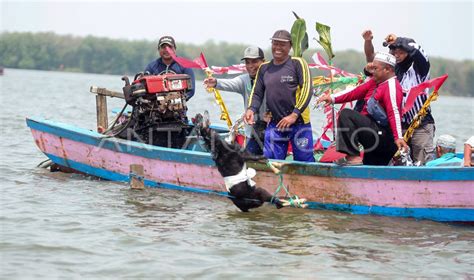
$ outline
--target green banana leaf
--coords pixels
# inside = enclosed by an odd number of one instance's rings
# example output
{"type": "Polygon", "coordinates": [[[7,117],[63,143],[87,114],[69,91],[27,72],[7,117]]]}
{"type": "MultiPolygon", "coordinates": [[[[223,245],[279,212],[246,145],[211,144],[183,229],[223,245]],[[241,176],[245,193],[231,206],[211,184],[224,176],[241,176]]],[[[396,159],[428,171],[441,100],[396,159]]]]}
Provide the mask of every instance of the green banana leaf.
{"type": "Polygon", "coordinates": [[[302,57],[304,51],[308,49],[309,45],[308,40],[308,36],[306,30],[306,25],[305,20],[299,17],[293,12],[294,16],[295,14],[296,19],[291,29],[292,44],[293,50],[293,56],[298,57],[302,57]]]}
{"type": "Polygon", "coordinates": [[[330,61],[335,56],[332,50],[331,41],[330,31],[330,27],[326,25],[316,22],[316,31],[318,32],[319,36],[319,40],[316,41],[323,47],[323,48],[327,54],[330,61]]]}

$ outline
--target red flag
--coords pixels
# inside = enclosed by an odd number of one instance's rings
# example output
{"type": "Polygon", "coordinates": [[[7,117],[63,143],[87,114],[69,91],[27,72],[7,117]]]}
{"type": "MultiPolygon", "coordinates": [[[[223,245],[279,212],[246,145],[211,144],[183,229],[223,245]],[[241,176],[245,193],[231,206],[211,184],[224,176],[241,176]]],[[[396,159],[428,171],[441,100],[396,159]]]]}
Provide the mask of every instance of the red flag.
{"type": "Polygon", "coordinates": [[[346,154],[338,152],[337,153],[336,146],[330,146],[325,152],[321,158],[320,157],[320,162],[329,163],[331,163],[337,160],[346,156],[346,154]]]}
{"type": "Polygon", "coordinates": [[[426,89],[434,87],[434,91],[438,91],[439,89],[448,77],[447,73],[443,76],[426,81],[418,85],[411,88],[406,99],[405,105],[403,106],[402,115],[409,111],[413,106],[417,97],[425,92],[426,89]]]}
{"type": "Polygon", "coordinates": [[[196,58],[192,61],[195,63],[199,65],[201,69],[209,68],[208,67],[208,65],[204,56],[202,52],[201,52],[199,57],[196,58]]]}
{"type": "MultiPolygon", "coordinates": [[[[199,64],[196,60],[200,59],[201,58],[197,58],[194,60],[196,61],[191,61],[185,58],[179,57],[177,57],[174,51],[174,50],[167,46],[166,49],[171,56],[177,63],[186,68],[192,68],[203,69],[207,67],[207,64],[206,64],[204,60],[204,65],[205,63],[206,67],[203,68],[200,63],[199,64]]],[[[201,55],[203,58],[202,54],[201,52],[201,55]]]]}
{"type": "Polygon", "coordinates": [[[324,148],[319,138],[318,141],[314,144],[313,149],[313,150],[317,151],[320,150],[324,150],[324,148]]]}

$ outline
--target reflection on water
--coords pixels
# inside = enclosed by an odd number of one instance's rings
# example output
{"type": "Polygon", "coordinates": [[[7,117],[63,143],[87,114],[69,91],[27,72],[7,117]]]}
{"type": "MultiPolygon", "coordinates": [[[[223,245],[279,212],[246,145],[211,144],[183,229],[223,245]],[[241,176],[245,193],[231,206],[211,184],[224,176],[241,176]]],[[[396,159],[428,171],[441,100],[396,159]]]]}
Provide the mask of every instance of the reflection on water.
{"type": "MultiPolygon", "coordinates": [[[[276,209],[269,205],[248,213],[242,213],[226,198],[159,189],[130,190],[127,184],[121,184],[75,174],[53,173],[34,167],[45,158],[37,149],[25,124],[23,117],[37,115],[88,128],[95,126],[95,109],[94,98],[88,91],[90,84],[120,90],[122,83],[119,76],[79,74],[13,70],[8,69],[2,79],[2,91],[21,93],[22,98],[2,98],[4,107],[0,116],[2,131],[0,171],[1,186],[0,207],[0,279],[26,278],[84,278],[191,279],[195,278],[216,279],[229,279],[254,278],[258,279],[395,278],[473,278],[474,227],[470,227],[410,219],[355,215],[335,212],[298,209],[276,209]]],[[[458,139],[473,134],[472,125],[462,121],[472,116],[472,99],[440,98],[439,103],[444,109],[433,106],[435,118],[439,119],[437,133],[450,133],[449,129],[455,130],[458,139]]],[[[204,92],[198,83],[196,96],[188,103],[191,116],[208,106],[215,122],[219,115],[211,96],[204,92]]],[[[239,114],[243,105],[240,96],[222,93],[232,117],[239,114]]],[[[122,101],[111,99],[109,108],[122,107],[122,101]]],[[[313,115],[314,128],[318,128],[323,116],[313,115]]]]}

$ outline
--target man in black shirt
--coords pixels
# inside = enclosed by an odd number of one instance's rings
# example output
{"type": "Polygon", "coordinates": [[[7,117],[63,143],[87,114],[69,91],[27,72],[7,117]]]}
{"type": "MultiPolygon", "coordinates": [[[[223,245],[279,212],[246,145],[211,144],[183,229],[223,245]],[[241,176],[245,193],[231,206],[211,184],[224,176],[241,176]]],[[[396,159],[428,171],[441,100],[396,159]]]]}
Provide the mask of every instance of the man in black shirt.
{"type": "Polygon", "coordinates": [[[277,30],[272,38],[272,60],[261,65],[257,73],[245,117],[246,123],[253,124],[255,112],[259,111],[265,96],[267,108],[272,113],[272,118],[265,132],[264,154],[267,158],[276,159],[285,159],[287,153],[289,140],[291,141],[295,160],[310,162],[314,162],[312,131],[310,121],[310,111],[308,107],[311,97],[311,78],[307,62],[301,58],[288,56],[292,45],[290,32],[284,30],[277,30]]]}

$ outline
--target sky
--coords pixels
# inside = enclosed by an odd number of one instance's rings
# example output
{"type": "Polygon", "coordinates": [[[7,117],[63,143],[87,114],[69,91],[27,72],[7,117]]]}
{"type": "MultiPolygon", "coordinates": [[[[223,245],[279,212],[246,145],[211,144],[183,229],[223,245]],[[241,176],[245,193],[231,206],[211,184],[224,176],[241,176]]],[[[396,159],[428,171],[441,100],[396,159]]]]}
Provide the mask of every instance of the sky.
{"type": "Polygon", "coordinates": [[[0,32],[26,31],[35,32],[51,31],[60,34],[69,34],[79,36],[90,35],[117,39],[157,41],[162,35],[172,35],[176,40],[179,48],[179,42],[200,44],[210,40],[259,46],[265,49],[270,47],[270,38],[277,29],[290,30],[294,20],[293,11],[306,20],[307,29],[310,40],[310,48],[320,47],[313,38],[318,36],[315,30],[315,21],[331,26],[332,43],[334,51],[351,49],[363,51],[363,40],[361,35],[364,30],[371,29],[374,34],[374,43],[376,51],[387,50],[382,45],[383,39],[392,32],[398,36],[414,38],[425,50],[428,55],[459,60],[473,59],[473,1],[423,1],[419,0],[405,1],[322,1],[318,0],[308,1],[230,1],[154,0],[120,1],[104,0],[22,1],[0,0],[0,11],[1,17],[0,32]]]}

